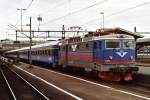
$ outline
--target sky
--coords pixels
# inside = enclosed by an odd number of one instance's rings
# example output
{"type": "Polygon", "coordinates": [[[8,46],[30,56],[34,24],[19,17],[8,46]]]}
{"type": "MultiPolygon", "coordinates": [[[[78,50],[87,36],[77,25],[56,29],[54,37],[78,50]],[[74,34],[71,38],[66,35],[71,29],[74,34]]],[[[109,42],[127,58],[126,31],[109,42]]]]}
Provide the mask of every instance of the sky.
{"type": "MultiPolygon", "coordinates": [[[[0,40],[3,39],[11,39],[15,40],[15,31],[16,29],[20,29],[21,25],[21,11],[16,8],[23,9],[28,9],[25,11],[23,11],[22,21],[24,30],[29,30],[29,26],[25,26],[30,23],[29,22],[29,18],[31,15],[32,19],[32,30],[38,30],[39,26],[41,31],[42,30],[60,30],[62,29],[62,25],[65,25],[66,30],[68,27],[75,26],[79,26],[83,28],[84,29],[91,30],[95,30],[103,27],[103,16],[100,12],[104,12],[104,26],[105,28],[109,28],[120,27],[133,32],[134,31],[134,27],[137,27],[137,31],[140,32],[150,32],[150,0],[0,0],[0,13],[1,11],[0,18],[0,40]],[[38,23],[37,19],[38,16],[42,17],[42,21],[40,22],[40,26],[39,25],[39,21],[38,23]]],[[[145,35],[146,37],[150,37],[150,33],[149,35],[145,35]]],[[[53,34],[54,35],[57,33],[53,34]]]]}

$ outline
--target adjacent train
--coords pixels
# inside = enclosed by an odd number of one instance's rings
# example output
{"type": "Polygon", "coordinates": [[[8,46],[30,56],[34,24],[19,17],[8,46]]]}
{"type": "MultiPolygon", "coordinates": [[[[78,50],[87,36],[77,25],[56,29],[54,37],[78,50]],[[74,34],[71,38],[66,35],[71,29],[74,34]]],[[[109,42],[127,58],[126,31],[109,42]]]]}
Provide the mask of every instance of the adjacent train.
{"type": "MultiPolygon", "coordinates": [[[[95,33],[90,33],[82,37],[74,37],[70,38],[43,44],[32,46],[31,55],[32,53],[31,57],[32,61],[41,62],[43,62],[49,64],[49,66],[56,67],[61,66],[61,68],[67,67],[71,67],[83,69],[87,72],[95,72],[98,77],[104,80],[113,81],[119,81],[123,80],[127,81],[132,79],[133,74],[137,72],[139,68],[135,66],[135,41],[133,37],[129,35],[121,34],[116,34],[113,32],[102,32],[104,34],[101,34],[101,32],[94,32],[95,33]]],[[[6,56],[12,58],[19,58],[25,60],[29,60],[29,47],[25,47],[27,48],[23,48],[6,52],[6,56]]]]}

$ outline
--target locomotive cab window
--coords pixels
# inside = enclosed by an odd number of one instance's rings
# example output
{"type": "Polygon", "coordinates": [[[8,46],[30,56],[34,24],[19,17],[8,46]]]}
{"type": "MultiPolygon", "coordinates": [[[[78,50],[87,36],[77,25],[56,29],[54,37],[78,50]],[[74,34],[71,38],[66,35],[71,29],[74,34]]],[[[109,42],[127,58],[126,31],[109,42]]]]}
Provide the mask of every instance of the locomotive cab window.
{"type": "Polygon", "coordinates": [[[107,49],[119,49],[120,47],[120,41],[118,40],[106,40],[106,44],[105,44],[107,49]]]}
{"type": "Polygon", "coordinates": [[[123,43],[123,47],[127,49],[130,49],[135,47],[135,42],[132,40],[124,40],[123,43]]]}

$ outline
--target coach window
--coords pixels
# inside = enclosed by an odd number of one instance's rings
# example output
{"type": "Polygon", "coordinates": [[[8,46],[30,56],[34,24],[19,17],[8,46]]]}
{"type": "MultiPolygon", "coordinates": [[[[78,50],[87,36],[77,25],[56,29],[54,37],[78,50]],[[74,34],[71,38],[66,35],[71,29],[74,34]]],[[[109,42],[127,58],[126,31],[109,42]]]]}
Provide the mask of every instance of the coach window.
{"type": "Polygon", "coordinates": [[[47,50],[47,55],[49,55],[49,50],[47,50]]]}
{"type": "Polygon", "coordinates": [[[42,55],[45,55],[45,50],[42,50],[42,55]]]}
{"type": "Polygon", "coordinates": [[[45,55],[45,50],[41,50],[43,51],[43,55],[45,55]]]}
{"type": "Polygon", "coordinates": [[[45,55],[48,55],[48,50],[45,50],[45,55]]]}
{"type": "Polygon", "coordinates": [[[39,55],[41,55],[41,50],[39,50],[39,55]]]}
{"type": "Polygon", "coordinates": [[[39,54],[40,55],[42,55],[42,51],[40,49],[39,54]]]}
{"type": "Polygon", "coordinates": [[[40,55],[42,55],[42,51],[40,49],[40,55]]]}
{"type": "Polygon", "coordinates": [[[46,55],[48,55],[48,50],[46,50],[46,55]]]}
{"type": "Polygon", "coordinates": [[[45,55],[48,55],[48,50],[45,50],[45,55]]]}
{"type": "Polygon", "coordinates": [[[39,49],[39,55],[41,55],[41,51],[39,49]]]}
{"type": "Polygon", "coordinates": [[[34,51],[32,51],[33,53],[34,56],[34,51]]]}
{"type": "Polygon", "coordinates": [[[42,55],[42,50],[40,50],[39,53],[39,55],[42,55]]]}
{"type": "Polygon", "coordinates": [[[38,55],[40,55],[40,51],[38,49],[38,55]]]}
{"type": "Polygon", "coordinates": [[[42,54],[43,56],[45,52],[43,51],[45,50],[42,50],[42,54]]]}
{"type": "Polygon", "coordinates": [[[39,55],[39,49],[37,52],[37,55],[39,55]]]}
{"type": "Polygon", "coordinates": [[[42,50],[42,55],[45,55],[45,51],[44,53],[45,50],[42,50]]]}
{"type": "Polygon", "coordinates": [[[48,55],[50,55],[50,50],[48,50],[48,55]]]}
{"type": "Polygon", "coordinates": [[[45,55],[45,50],[41,50],[43,51],[43,55],[45,55]]]}

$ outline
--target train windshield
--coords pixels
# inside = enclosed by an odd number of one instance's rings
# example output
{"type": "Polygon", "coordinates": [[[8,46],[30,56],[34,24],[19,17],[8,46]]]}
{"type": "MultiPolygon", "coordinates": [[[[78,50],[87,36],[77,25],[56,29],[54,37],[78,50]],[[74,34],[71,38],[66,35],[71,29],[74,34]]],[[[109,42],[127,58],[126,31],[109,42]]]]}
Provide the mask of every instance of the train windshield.
{"type": "Polygon", "coordinates": [[[124,40],[123,43],[123,48],[129,49],[134,48],[135,48],[135,42],[132,40],[124,40]]]}
{"type": "Polygon", "coordinates": [[[106,40],[106,48],[109,49],[119,49],[120,47],[120,41],[118,40],[106,40]]]}

